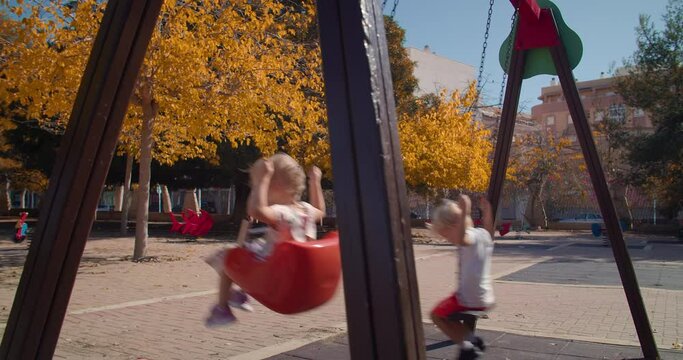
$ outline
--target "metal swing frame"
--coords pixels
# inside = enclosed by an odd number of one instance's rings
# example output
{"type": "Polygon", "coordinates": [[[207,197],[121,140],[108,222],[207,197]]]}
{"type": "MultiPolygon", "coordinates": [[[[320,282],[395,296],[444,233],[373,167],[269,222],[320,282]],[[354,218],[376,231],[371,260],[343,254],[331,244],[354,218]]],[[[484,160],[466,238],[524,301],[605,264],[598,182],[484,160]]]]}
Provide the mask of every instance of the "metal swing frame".
{"type": "Polygon", "coordinates": [[[624,240],[623,235],[592,135],[590,126],[583,107],[565,48],[561,40],[551,9],[541,9],[535,0],[510,0],[512,4],[519,12],[519,24],[508,68],[508,77],[494,157],[493,170],[488,190],[488,197],[492,204],[493,214],[497,211],[509,158],[525,65],[527,51],[536,48],[546,48],[550,51],[572,119],[605,224],[613,253],[644,357],[648,359],[658,359],[659,355],[633,266],[624,240]]]}

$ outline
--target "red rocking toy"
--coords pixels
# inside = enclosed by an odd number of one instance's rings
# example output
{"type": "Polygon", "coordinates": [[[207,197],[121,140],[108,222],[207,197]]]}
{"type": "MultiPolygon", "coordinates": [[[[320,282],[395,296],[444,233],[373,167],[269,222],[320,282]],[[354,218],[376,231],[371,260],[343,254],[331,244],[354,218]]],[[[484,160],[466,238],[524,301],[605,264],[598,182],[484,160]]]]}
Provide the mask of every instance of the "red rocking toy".
{"type": "Polygon", "coordinates": [[[185,209],[182,214],[183,222],[179,222],[173,213],[169,213],[172,223],[170,232],[177,233],[194,237],[198,237],[205,236],[210,231],[213,226],[214,222],[210,214],[204,210],[200,210],[200,215],[189,209],[185,209]]]}

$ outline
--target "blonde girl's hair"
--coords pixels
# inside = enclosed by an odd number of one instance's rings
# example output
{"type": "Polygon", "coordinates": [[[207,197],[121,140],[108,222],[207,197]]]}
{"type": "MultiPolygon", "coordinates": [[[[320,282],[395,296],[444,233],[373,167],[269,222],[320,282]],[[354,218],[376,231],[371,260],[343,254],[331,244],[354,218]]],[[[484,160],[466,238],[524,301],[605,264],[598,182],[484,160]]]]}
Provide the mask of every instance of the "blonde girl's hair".
{"type": "Polygon", "coordinates": [[[436,207],[433,213],[432,218],[432,230],[438,233],[440,231],[448,226],[457,225],[459,216],[463,211],[455,201],[444,199],[439,206],[436,207]]]}
{"type": "Polygon", "coordinates": [[[277,153],[269,158],[273,165],[274,171],[271,181],[281,186],[289,193],[297,199],[300,199],[302,194],[305,189],[305,184],[306,176],[304,171],[297,161],[290,156],[284,153],[277,153]]]}

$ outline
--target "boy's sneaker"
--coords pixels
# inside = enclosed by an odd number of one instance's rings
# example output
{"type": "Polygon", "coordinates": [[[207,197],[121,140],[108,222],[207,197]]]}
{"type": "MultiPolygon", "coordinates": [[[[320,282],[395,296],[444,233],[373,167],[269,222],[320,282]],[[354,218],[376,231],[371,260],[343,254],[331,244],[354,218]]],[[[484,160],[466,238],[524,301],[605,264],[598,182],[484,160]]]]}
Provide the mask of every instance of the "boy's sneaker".
{"type": "Polygon", "coordinates": [[[478,337],[475,337],[472,342],[467,342],[461,349],[460,354],[458,360],[471,360],[480,359],[483,355],[484,350],[485,346],[482,339],[478,337]]]}
{"type": "Polygon", "coordinates": [[[461,349],[460,354],[458,358],[460,360],[475,360],[480,359],[482,355],[482,351],[478,351],[474,348],[470,348],[468,349],[461,349]]]}
{"type": "Polygon", "coordinates": [[[253,307],[249,303],[247,294],[240,290],[234,290],[229,301],[228,302],[228,306],[236,308],[249,312],[253,312],[254,311],[253,307]]]}
{"type": "Polygon", "coordinates": [[[485,352],[486,347],[482,338],[475,336],[473,341],[471,341],[475,348],[483,352],[484,350],[485,352]]]}
{"type": "Polygon", "coordinates": [[[209,317],[206,318],[205,322],[205,326],[209,327],[213,327],[224,326],[229,325],[237,321],[236,317],[234,316],[229,308],[218,305],[215,305],[211,310],[209,317]]]}

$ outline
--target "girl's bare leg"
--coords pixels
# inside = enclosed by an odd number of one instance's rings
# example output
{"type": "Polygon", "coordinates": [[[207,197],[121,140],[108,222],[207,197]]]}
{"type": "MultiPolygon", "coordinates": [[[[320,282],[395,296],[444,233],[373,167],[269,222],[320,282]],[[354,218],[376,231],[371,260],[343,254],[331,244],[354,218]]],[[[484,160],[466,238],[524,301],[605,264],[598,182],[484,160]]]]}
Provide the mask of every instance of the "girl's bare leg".
{"type": "Polygon", "coordinates": [[[231,289],[233,281],[224,273],[220,273],[219,295],[218,304],[221,306],[227,307],[228,302],[232,293],[232,289],[231,289]]]}

